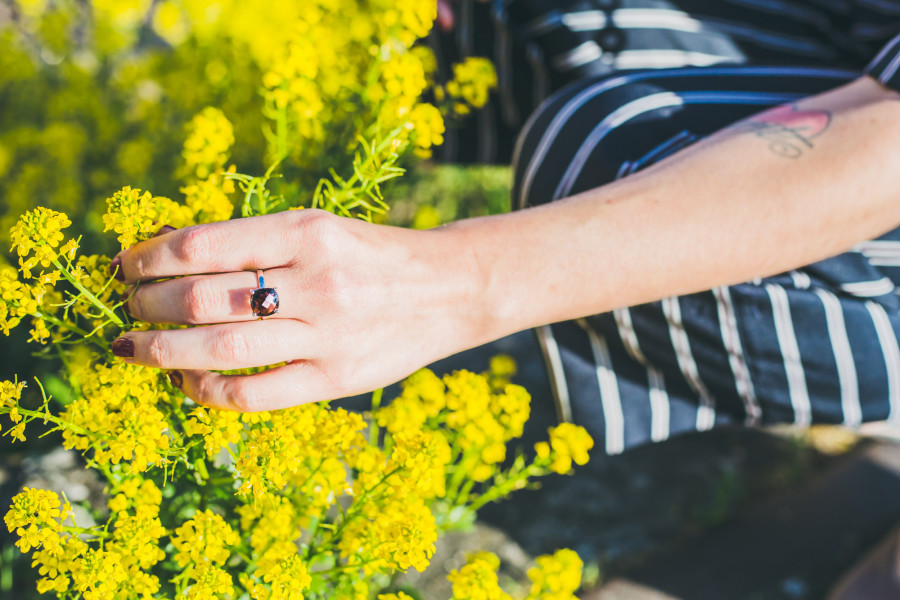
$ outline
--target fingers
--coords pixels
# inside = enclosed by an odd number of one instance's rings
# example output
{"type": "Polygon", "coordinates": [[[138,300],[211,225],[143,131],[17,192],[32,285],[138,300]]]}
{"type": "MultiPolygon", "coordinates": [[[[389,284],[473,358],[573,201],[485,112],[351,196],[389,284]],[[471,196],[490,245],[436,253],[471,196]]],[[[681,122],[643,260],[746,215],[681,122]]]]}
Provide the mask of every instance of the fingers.
{"type": "MultiPolygon", "coordinates": [[[[214,275],[192,276],[151,283],[142,283],[127,302],[127,311],[136,319],[149,323],[198,324],[224,323],[257,320],[250,308],[250,292],[257,287],[256,274],[249,272],[236,272],[214,275]]],[[[290,275],[288,269],[273,269],[264,272],[265,285],[277,289],[281,306],[295,309],[309,304],[295,297],[294,286],[287,285],[290,275]]],[[[278,315],[282,318],[295,316],[292,312],[280,309],[278,315]]]]}
{"type": "Polygon", "coordinates": [[[112,347],[113,353],[131,363],[166,369],[184,369],[227,370],[270,365],[313,354],[314,344],[311,326],[292,319],[280,319],[218,325],[174,330],[133,331],[114,341],[112,347]]]}
{"type": "Polygon", "coordinates": [[[181,387],[186,396],[200,404],[219,409],[253,412],[286,408],[309,402],[326,400],[339,396],[326,376],[309,361],[297,361],[287,365],[250,376],[223,375],[206,371],[179,371],[176,377],[181,377],[181,387]]]}
{"type": "Polygon", "coordinates": [[[302,223],[316,220],[318,211],[289,211],[284,213],[192,226],[154,237],[125,250],[114,259],[111,267],[118,278],[127,282],[142,281],[184,275],[264,269],[286,265],[294,256],[299,246],[302,223]]]}

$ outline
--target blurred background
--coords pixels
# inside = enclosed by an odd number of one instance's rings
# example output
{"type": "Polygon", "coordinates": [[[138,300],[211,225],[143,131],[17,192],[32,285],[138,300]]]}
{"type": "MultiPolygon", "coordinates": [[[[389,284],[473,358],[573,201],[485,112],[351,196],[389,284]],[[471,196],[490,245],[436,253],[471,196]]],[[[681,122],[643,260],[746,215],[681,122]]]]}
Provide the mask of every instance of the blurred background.
{"type": "MultiPolygon", "coordinates": [[[[900,521],[900,434],[880,423],[855,432],[833,427],[757,430],[729,429],[678,438],[609,458],[599,453],[573,476],[548,478],[540,489],[522,491],[503,503],[487,507],[475,531],[442,539],[432,570],[409,578],[430,598],[449,597],[445,573],[461,564],[466,550],[491,548],[501,556],[509,586],[521,581],[529,558],[568,545],[586,561],[586,595],[592,598],[769,599],[820,599],[841,573],[900,521]]],[[[260,86],[268,45],[285,35],[259,16],[260,11],[289,10],[290,3],[179,3],[144,0],[0,1],[0,241],[6,245],[9,228],[21,212],[39,204],[67,212],[85,235],[84,245],[98,252],[114,252],[113,237],[102,235],[97,209],[112,192],[127,184],[175,198],[179,193],[179,161],[186,123],[205,106],[219,106],[234,124],[236,141],[231,159],[245,174],[264,171],[265,143],[260,86]],[[193,7],[193,23],[217,23],[216,27],[190,27],[180,7],[193,7]],[[234,16],[226,21],[207,14],[227,4],[234,16]]],[[[509,211],[509,168],[436,165],[423,160],[389,189],[387,223],[427,229],[455,219],[509,211]]],[[[77,454],[61,450],[59,437],[53,434],[16,444],[0,437],[0,511],[23,485],[63,490],[71,501],[93,499],[101,505],[103,487],[77,454]]],[[[525,332],[433,366],[439,374],[463,367],[483,369],[491,355],[503,351],[518,359],[518,382],[534,394],[534,416],[522,445],[527,447],[554,422],[550,393],[532,334],[525,332]]],[[[67,403],[67,387],[56,364],[39,351],[23,353],[28,331],[21,327],[0,340],[0,379],[40,377],[56,403],[67,403]]],[[[20,555],[6,529],[0,527],[0,599],[36,599],[30,560],[20,555]]]]}

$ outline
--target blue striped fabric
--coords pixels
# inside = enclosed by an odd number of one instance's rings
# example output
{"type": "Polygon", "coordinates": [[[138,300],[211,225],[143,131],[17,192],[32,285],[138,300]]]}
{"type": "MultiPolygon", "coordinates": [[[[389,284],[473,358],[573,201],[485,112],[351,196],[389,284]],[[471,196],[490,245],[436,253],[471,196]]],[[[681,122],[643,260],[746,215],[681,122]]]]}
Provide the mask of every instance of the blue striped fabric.
{"type": "Polygon", "coordinates": [[[490,2],[456,0],[458,26],[446,33],[435,32],[431,39],[443,74],[451,73],[450,65],[466,56],[487,56],[497,65],[500,88],[490,106],[471,121],[450,129],[438,157],[445,161],[506,163],[511,159],[513,141],[527,118],[551,95],[570,83],[623,70],[740,64],[830,67],[860,72],[866,69],[878,78],[887,70],[886,84],[897,87],[897,51],[891,39],[900,32],[900,0],[494,0],[490,2]]]}
{"type": "MultiPolygon", "coordinates": [[[[895,231],[844,254],[781,275],[617,311],[538,329],[563,417],[586,426],[610,453],[679,433],[706,430],[723,424],[834,423],[856,426],[865,421],[900,417],[900,349],[896,338],[900,325],[900,299],[896,293],[900,272],[900,231],[895,231]]],[[[589,189],[648,166],[680,148],[754,112],[788,100],[833,88],[856,77],[852,72],[810,68],[732,66],[629,73],[585,81],[551,98],[531,121],[518,143],[514,196],[520,207],[530,206],[589,189]],[[643,100],[660,97],[672,100],[662,104],[643,100]]]]}
{"type": "MultiPolygon", "coordinates": [[[[512,159],[515,170],[513,204],[517,209],[552,201],[625,177],[736,121],[769,107],[836,87],[866,73],[900,90],[900,19],[900,0],[845,0],[505,0],[491,3],[461,2],[459,26],[454,32],[432,39],[443,68],[464,55],[479,54],[491,57],[498,66],[501,89],[474,125],[449,131],[445,158],[479,162],[512,159]]],[[[834,423],[856,426],[867,420],[900,419],[900,296],[900,232],[859,244],[850,252],[780,275],[543,327],[536,330],[556,398],[559,418],[583,424],[610,455],[639,444],[727,424],[834,423]]]]}

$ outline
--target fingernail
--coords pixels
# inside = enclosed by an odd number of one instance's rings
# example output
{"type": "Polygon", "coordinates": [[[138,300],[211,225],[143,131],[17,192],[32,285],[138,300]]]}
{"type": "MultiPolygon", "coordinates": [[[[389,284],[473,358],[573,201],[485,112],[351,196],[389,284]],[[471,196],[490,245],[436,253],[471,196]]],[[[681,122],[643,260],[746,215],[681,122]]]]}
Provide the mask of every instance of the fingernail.
{"type": "Polygon", "coordinates": [[[167,373],[167,376],[170,382],[174,387],[178,389],[182,389],[183,379],[183,374],[179,371],[175,370],[167,373]]]}
{"type": "Polygon", "coordinates": [[[113,354],[118,357],[127,358],[134,358],[134,343],[132,339],[128,338],[119,338],[114,340],[111,347],[113,354]]]}
{"type": "Polygon", "coordinates": [[[110,273],[113,275],[115,279],[123,283],[125,279],[121,261],[121,260],[118,256],[111,261],[110,268],[110,273]]]}
{"type": "Polygon", "coordinates": [[[155,237],[169,233],[174,231],[178,229],[169,225],[165,225],[159,229],[154,235],[153,237],[155,237]]]}

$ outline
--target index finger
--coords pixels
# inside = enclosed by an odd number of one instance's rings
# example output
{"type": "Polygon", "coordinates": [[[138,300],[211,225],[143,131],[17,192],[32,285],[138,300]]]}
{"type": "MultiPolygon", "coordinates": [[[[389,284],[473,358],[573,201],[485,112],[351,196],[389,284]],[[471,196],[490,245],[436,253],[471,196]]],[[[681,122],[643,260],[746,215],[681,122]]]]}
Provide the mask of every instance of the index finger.
{"type": "Polygon", "coordinates": [[[113,259],[110,269],[120,281],[133,282],[185,275],[213,273],[273,268],[286,265],[295,255],[298,246],[301,223],[313,215],[302,215],[305,211],[289,211],[284,213],[236,219],[228,221],[191,226],[149,239],[123,251],[113,259]]]}

